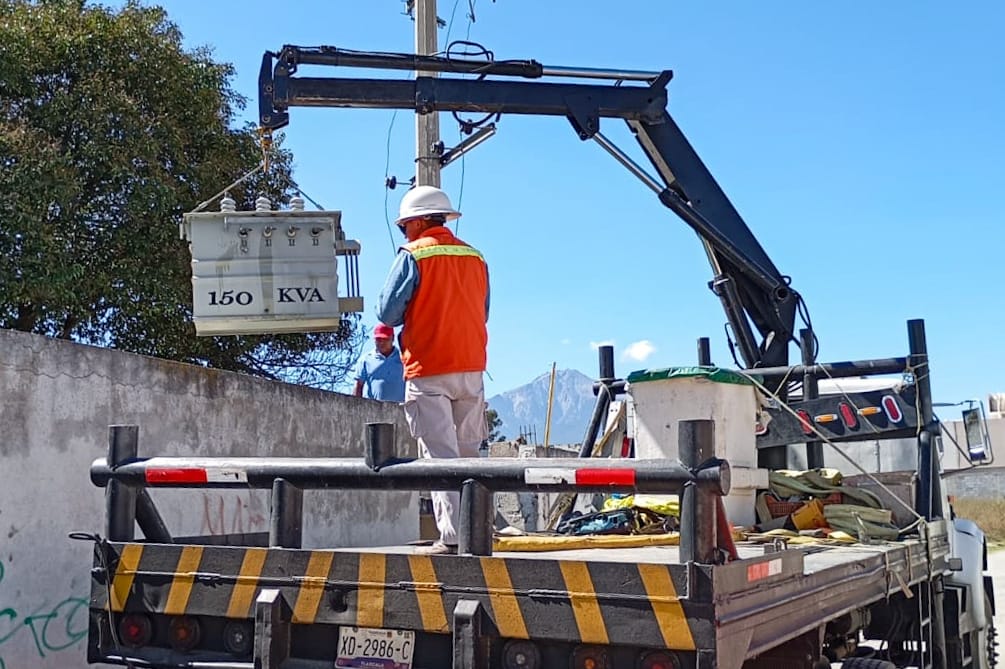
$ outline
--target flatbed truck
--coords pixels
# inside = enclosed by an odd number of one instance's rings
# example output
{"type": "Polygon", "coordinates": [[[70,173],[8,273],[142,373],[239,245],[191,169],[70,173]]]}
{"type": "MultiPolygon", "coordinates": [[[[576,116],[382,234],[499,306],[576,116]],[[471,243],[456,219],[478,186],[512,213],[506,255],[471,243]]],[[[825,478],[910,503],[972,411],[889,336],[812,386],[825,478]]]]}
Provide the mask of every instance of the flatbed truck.
{"type": "MultiPolygon", "coordinates": [[[[369,425],[359,459],[140,457],[138,426],[111,426],[108,456],[93,463],[90,477],[106,494],[105,536],[85,535],[95,542],[87,661],[136,667],[242,669],[377,667],[391,669],[713,669],[820,669],[839,661],[848,669],[883,669],[894,665],[936,669],[990,669],[995,663],[994,604],[983,535],[974,524],[955,518],[940,489],[938,425],[933,414],[924,323],[910,321],[906,356],[837,363],[817,363],[813,330],[794,331],[803,300],[775,267],[667,112],[666,88],[672,73],[549,67],[533,61],[424,56],[288,46],[263,58],[259,89],[260,123],[268,131],[284,126],[296,105],[565,116],[581,139],[594,139],[698,234],[715,272],[710,286],[722,302],[746,375],[759,380],[772,420],[755,438],[758,468],[784,469],[786,445],[806,442],[809,467],[821,467],[823,443],[910,437],[918,451],[917,485],[904,502],[917,518],[897,540],[804,546],[726,540],[719,500],[730,491],[731,463],[714,456],[715,420],[682,421],[676,458],[632,459],[411,461],[393,454],[392,425],[369,425]],[[530,553],[497,549],[493,535],[493,493],[514,491],[678,494],[681,500],[680,544],[530,553]],[[420,556],[411,545],[358,548],[301,546],[304,489],[461,490],[459,555],[420,556]],[[184,538],[171,535],[148,491],[166,488],[271,489],[270,531],[256,535],[184,538]],[[889,391],[822,397],[813,392],[817,379],[899,373],[907,383],[889,391]],[[406,80],[295,77],[304,64],[439,72],[406,80]],[[625,120],[658,174],[653,176],[599,132],[601,118],[625,120]],[[548,77],[606,80],[604,85],[537,81],[548,77]],[[788,350],[793,341],[801,346],[802,364],[790,365],[788,350]],[[848,408],[881,407],[876,413],[849,419],[848,408]],[[789,397],[793,380],[803,383],[800,398],[789,397]],[[826,424],[812,419],[823,414],[843,418],[826,424]]],[[[596,417],[604,414],[602,402],[631,388],[601,364],[596,417]]],[[[583,445],[586,453],[597,430],[592,424],[583,445]]],[[[698,363],[709,366],[706,345],[698,363]]]]}

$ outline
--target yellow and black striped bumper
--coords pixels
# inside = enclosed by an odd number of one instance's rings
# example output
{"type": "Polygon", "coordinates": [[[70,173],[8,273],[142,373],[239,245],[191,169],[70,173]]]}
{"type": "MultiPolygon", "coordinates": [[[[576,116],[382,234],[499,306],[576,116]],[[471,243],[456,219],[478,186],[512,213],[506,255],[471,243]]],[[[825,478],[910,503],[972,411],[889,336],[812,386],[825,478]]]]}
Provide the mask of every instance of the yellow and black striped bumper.
{"type": "Polygon", "coordinates": [[[100,568],[94,571],[92,608],[107,609],[110,595],[111,610],[246,619],[254,618],[254,601],[262,588],[278,588],[291,607],[293,624],[329,624],[402,629],[449,634],[454,607],[460,599],[480,601],[492,627],[487,632],[503,637],[594,644],[617,644],[688,651],[714,643],[711,611],[678,595],[685,592],[686,568],[680,565],[619,563],[495,557],[432,556],[392,553],[112,543],[109,568],[113,575],[109,589],[100,568]]]}

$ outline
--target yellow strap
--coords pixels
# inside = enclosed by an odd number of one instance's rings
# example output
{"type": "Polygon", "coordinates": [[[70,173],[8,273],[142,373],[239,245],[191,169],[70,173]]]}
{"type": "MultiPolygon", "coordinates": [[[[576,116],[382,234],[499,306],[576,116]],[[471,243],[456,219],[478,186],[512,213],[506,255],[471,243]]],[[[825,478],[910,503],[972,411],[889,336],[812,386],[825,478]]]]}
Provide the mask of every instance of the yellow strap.
{"type": "Polygon", "coordinates": [[[481,254],[475,249],[469,246],[457,245],[434,245],[436,246],[421,247],[410,252],[416,261],[426,258],[436,256],[469,256],[476,257],[484,261],[481,254]]]}
{"type": "Polygon", "coordinates": [[[586,548],[626,548],[644,546],[679,545],[679,533],[674,533],[655,535],[596,535],[574,536],[535,535],[517,536],[498,536],[494,538],[493,550],[501,552],[534,552],[572,550],[586,548]]]}

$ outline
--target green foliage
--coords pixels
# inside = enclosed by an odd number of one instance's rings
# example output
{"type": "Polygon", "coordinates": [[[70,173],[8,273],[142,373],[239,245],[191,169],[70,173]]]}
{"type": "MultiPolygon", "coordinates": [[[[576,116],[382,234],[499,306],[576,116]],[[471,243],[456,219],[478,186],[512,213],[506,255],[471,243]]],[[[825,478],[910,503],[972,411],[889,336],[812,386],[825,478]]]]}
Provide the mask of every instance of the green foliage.
{"type": "MultiPolygon", "coordinates": [[[[262,153],[253,128],[234,129],[235,113],[247,102],[231,88],[233,67],[213,60],[208,49],[185,50],[181,34],[162,9],[130,2],[118,10],[85,4],[84,0],[0,0],[0,326],[166,358],[321,386],[332,386],[346,376],[362,342],[357,322],[350,319],[339,333],[256,337],[196,338],[191,321],[191,290],[188,248],[176,228],[181,216],[259,163],[262,153]]],[[[284,204],[290,198],[291,155],[279,147],[270,160],[270,168],[231,192],[241,209],[250,209],[259,193],[284,204]]]]}
{"type": "Polygon", "coordinates": [[[489,431],[488,442],[495,442],[506,440],[506,436],[502,435],[500,429],[503,423],[495,409],[487,408],[486,411],[486,420],[489,431]]]}

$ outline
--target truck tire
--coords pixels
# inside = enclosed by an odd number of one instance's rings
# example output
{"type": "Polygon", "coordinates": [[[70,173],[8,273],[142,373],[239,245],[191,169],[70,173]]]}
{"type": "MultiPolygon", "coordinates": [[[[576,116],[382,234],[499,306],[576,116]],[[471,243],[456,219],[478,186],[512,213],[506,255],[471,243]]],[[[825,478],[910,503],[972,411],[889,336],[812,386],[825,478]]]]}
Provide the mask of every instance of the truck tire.
{"type": "Polygon", "coordinates": [[[975,660],[973,669],[993,669],[997,664],[997,634],[993,620],[993,608],[989,597],[985,593],[984,598],[985,615],[987,623],[984,629],[977,631],[974,635],[975,660]]]}
{"type": "Polygon", "coordinates": [[[895,664],[888,661],[875,658],[851,657],[843,661],[841,665],[842,669],[897,669],[895,664]]]}

